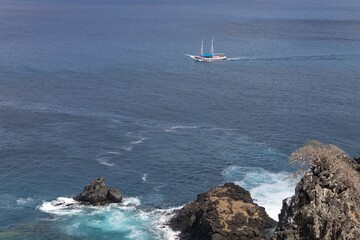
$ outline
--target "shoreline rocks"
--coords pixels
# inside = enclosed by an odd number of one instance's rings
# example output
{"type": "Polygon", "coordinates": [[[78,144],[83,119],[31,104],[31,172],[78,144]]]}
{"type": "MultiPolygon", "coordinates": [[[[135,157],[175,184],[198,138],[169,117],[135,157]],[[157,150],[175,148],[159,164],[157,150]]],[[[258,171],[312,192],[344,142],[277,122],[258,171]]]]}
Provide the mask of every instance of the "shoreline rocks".
{"type": "Polygon", "coordinates": [[[107,188],[106,183],[104,178],[98,177],[100,178],[93,179],[91,183],[84,187],[84,190],[75,197],[74,196],[74,200],[81,202],[85,204],[90,204],[94,206],[100,206],[105,205],[111,203],[120,203],[122,200],[122,196],[121,192],[117,189],[112,187],[108,187],[107,188]]]}
{"type": "MultiPolygon", "coordinates": [[[[326,145],[319,143],[314,143],[301,148],[292,154],[309,166],[307,170],[296,187],[294,196],[283,200],[283,204],[278,223],[267,215],[264,208],[254,203],[249,192],[241,187],[231,182],[212,189],[205,193],[198,195],[196,200],[186,205],[175,214],[168,222],[169,228],[180,232],[178,240],[258,240],[262,239],[283,240],[331,240],[335,239],[344,240],[360,239],[360,167],[359,158],[350,159],[346,153],[334,145],[326,145]],[[275,232],[270,236],[275,227],[275,232]]],[[[90,204],[96,206],[100,206],[110,203],[119,203],[123,200],[119,189],[107,187],[104,178],[96,178],[89,184],[73,199],[84,204],[90,204]]]]}
{"type": "Polygon", "coordinates": [[[360,239],[360,165],[345,155],[341,154],[328,154],[327,148],[319,149],[319,155],[311,149],[311,145],[303,149],[307,152],[316,153],[316,161],[304,175],[296,187],[294,196],[284,200],[282,209],[279,215],[279,222],[272,239],[279,240],[291,239],[296,240],[306,239],[319,240],[346,239],[360,239]]]}
{"type": "Polygon", "coordinates": [[[193,202],[186,205],[170,220],[169,224],[172,229],[176,231],[181,231],[180,238],[182,240],[199,239],[203,240],[240,239],[244,240],[251,239],[267,239],[266,232],[266,228],[271,228],[276,226],[276,221],[270,218],[266,213],[264,208],[254,203],[249,192],[233,183],[227,183],[224,185],[213,189],[203,194],[198,195],[197,199],[193,202]]]}

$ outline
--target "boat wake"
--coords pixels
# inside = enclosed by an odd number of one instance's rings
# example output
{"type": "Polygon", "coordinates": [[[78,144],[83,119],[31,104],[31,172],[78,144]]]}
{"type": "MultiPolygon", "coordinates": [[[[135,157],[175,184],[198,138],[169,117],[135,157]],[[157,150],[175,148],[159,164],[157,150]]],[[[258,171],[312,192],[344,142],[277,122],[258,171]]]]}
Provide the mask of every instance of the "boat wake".
{"type": "Polygon", "coordinates": [[[225,60],[229,61],[233,61],[246,60],[253,60],[253,58],[244,56],[242,57],[230,57],[225,60]]]}
{"type": "Polygon", "coordinates": [[[257,56],[259,57],[251,56],[245,56],[229,57],[225,60],[230,61],[308,61],[315,60],[313,61],[322,60],[340,60],[355,59],[359,59],[360,55],[360,54],[326,54],[322,55],[299,55],[287,56],[265,57],[257,56]]]}

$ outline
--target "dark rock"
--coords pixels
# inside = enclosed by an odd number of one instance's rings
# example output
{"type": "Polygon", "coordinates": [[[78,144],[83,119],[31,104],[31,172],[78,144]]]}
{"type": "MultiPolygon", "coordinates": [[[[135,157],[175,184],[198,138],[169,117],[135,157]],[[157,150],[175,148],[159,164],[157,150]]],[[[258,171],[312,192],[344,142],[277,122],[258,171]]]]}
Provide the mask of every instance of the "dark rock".
{"type": "Polygon", "coordinates": [[[122,200],[122,195],[119,190],[116,189],[116,188],[110,187],[107,196],[109,200],[115,203],[120,203],[122,200]]]}
{"type": "Polygon", "coordinates": [[[227,240],[238,239],[246,240],[249,239],[266,239],[266,228],[275,227],[276,222],[267,215],[264,208],[254,203],[249,192],[239,186],[232,183],[227,183],[223,186],[215,188],[206,193],[198,195],[197,199],[193,202],[184,206],[169,222],[170,227],[177,231],[181,231],[180,238],[182,240],[189,239],[214,240],[229,239],[227,240]]]}
{"type": "Polygon", "coordinates": [[[74,198],[74,200],[89,204],[96,206],[105,205],[105,204],[114,203],[118,203],[122,201],[122,196],[119,190],[115,188],[110,188],[106,186],[105,179],[101,178],[95,178],[91,183],[84,187],[84,190],[74,198]]]}
{"type": "Polygon", "coordinates": [[[296,187],[294,196],[283,201],[283,206],[279,218],[279,222],[273,237],[273,239],[280,240],[290,239],[297,240],[309,239],[314,240],[328,240],[347,239],[351,240],[360,239],[360,174],[355,167],[359,166],[346,156],[320,156],[321,161],[311,167],[305,174],[296,187]]]}
{"type": "Polygon", "coordinates": [[[360,172],[360,157],[358,158],[353,158],[352,162],[354,166],[355,169],[359,172],[360,172]]]}

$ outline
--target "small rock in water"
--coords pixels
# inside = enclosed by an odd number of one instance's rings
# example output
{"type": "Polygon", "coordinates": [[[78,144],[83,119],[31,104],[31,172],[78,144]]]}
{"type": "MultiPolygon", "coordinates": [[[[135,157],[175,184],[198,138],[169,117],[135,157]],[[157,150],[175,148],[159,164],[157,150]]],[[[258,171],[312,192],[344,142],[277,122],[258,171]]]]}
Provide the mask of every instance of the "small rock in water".
{"type": "Polygon", "coordinates": [[[90,204],[94,206],[99,206],[111,203],[120,203],[122,200],[122,196],[121,192],[117,189],[112,187],[108,187],[107,188],[106,183],[104,178],[99,177],[99,178],[94,179],[91,183],[84,187],[84,190],[73,199],[80,202],[81,202],[90,204]]]}

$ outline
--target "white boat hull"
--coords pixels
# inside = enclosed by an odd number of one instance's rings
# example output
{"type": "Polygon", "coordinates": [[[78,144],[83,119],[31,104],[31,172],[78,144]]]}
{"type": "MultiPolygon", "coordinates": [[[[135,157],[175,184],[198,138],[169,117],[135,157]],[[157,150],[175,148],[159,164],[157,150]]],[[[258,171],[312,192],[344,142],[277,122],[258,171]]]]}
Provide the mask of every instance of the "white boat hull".
{"type": "Polygon", "coordinates": [[[224,55],[215,55],[211,57],[205,57],[197,55],[193,55],[185,54],[196,61],[203,62],[211,62],[216,61],[225,60],[228,58],[224,55]]]}

